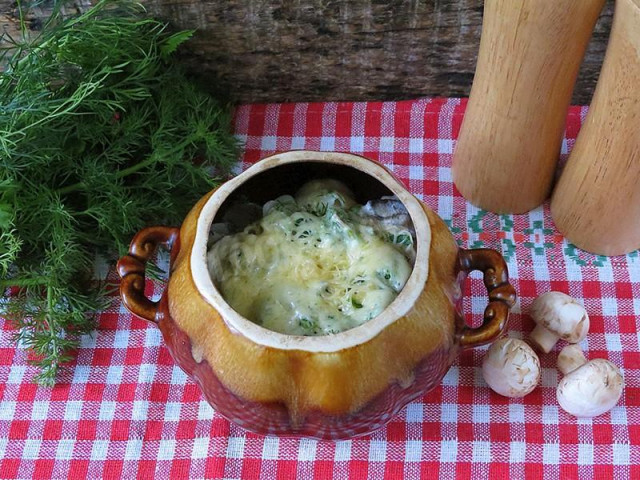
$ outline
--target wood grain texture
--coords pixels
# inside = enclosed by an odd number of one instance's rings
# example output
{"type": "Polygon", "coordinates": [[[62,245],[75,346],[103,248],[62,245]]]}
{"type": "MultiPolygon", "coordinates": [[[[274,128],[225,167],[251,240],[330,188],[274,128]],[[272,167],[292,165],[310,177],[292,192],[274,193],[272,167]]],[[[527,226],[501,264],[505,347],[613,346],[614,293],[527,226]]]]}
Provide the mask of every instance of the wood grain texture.
{"type": "MultiPolygon", "coordinates": [[[[259,0],[204,1],[190,0],[145,0],[150,13],[170,22],[176,28],[193,28],[198,30],[193,40],[183,52],[184,59],[192,72],[200,77],[212,90],[227,93],[237,102],[326,101],[331,100],[396,100],[427,96],[468,96],[474,74],[481,30],[483,0],[428,1],[389,0],[352,0],[348,1],[310,0],[303,2],[286,2],[259,0]]],[[[573,103],[588,104],[595,86],[605,49],[611,22],[613,0],[609,0],[597,24],[577,82],[573,103]]],[[[17,21],[15,1],[0,0],[0,28],[16,33],[17,21]]],[[[30,24],[37,29],[40,23],[35,17],[30,24]]],[[[87,5],[88,0],[75,0],[81,4],[87,5]]]]}
{"type": "Polygon", "coordinates": [[[487,210],[500,213],[524,213],[540,205],[550,193],[561,145],[567,111],[578,70],[595,23],[605,0],[566,0],[562,2],[541,2],[537,0],[486,0],[481,43],[475,79],[453,158],[452,173],[455,184],[468,201],[487,210]]]}
{"type": "Polygon", "coordinates": [[[584,250],[603,255],[616,255],[628,253],[640,247],[640,0],[618,0],[609,44],[600,78],[591,107],[552,198],[551,211],[557,227],[569,240],[584,250]]]}

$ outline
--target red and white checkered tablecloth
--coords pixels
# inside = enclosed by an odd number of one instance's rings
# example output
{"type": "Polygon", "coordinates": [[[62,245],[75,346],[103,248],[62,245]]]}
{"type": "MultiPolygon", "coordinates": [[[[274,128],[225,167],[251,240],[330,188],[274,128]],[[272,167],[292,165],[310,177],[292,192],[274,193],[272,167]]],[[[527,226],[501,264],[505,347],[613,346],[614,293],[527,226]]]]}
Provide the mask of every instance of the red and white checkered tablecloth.
{"type": "MultiPolygon", "coordinates": [[[[533,328],[527,310],[534,297],[551,289],[563,291],[583,301],[591,317],[591,331],[582,345],[588,358],[606,357],[621,367],[627,383],[623,398],[611,412],[594,419],[575,419],[557,407],[554,391],[560,377],[554,362],[560,346],[540,359],[543,369],[541,386],[523,399],[507,399],[491,392],[482,379],[480,367],[484,349],[463,352],[439,386],[408,407],[381,430],[361,438],[337,442],[259,436],[230,424],[203,401],[199,389],[172,361],[157,329],[127,313],[119,302],[100,315],[98,331],[83,339],[76,362],[53,389],[36,387],[30,381],[34,371],[12,343],[10,327],[0,318],[0,478],[174,478],[281,479],[412,478],[521,478],[640,479],[640,253],[611,258],[586,254],[565,241],[555,230],[546,205],[524,215],[495,215],[470,206],[452,186],[451,159],[466,103],[458,99],[424,99],[405,102],[250,105],[237,108],[234,131],[245,144],[243,167],[275,152],[293,149],[333,150],[357,153],[383,162],[419,197],[445,220],[461,246],[497,248],[505,256],[519,299],[510,320],[510,336],[523,337],[533,328]]],[[[480,322],[487,294],[478,275],[469,280],[464,307],[470,322],[480,322]]],[[[569,113],[562,157],[570,150],[587,108],[573,106],[569,113]]]]}

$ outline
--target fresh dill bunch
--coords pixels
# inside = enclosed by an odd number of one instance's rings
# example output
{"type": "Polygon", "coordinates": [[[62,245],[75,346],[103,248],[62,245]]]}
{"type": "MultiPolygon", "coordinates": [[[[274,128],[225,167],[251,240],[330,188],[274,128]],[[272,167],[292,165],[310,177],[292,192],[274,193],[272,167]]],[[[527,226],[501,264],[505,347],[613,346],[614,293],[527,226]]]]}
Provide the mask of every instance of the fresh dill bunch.
{"type": "Polygon", "coordinates": [[[113,262],[126,251],[134,232],[150,224],[179,225],[191,206],[226,175],[236,158],[237,144],[230,130],[230,109],[197,88],[187,77],[175,57],[177,47],[191,36],[191,31],[170,34],[164,23],[145,17],[142,7],[135,2],[102,0],[85,12],[66,19],[57,7],[36,38],[15,40],[1,54],[5,69],[0,75],[0,295],[0,313],[16,327],[16,340],[31,353],[31,361],[40,368],[36,381],[52,386],[61,367],[72,358],[80,336],[95,329],[95,314],[108,306],[107,288],[94,279],[94,264],[97,254],[113,262]]]}

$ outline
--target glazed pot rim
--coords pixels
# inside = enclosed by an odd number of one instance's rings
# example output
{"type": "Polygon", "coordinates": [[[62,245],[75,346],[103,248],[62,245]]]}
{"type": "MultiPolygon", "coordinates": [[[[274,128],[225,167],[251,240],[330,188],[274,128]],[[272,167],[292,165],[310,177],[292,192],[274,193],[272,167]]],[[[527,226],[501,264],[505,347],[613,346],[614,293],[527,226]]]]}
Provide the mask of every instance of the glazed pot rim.
{"type": "Polygon", "coordinates": [[[431,233],[428,217],[421,203],[382,165],[360,156],[344,153],[297,150],[277,154],[263,159],[219,187],[205,203],[197,219],[196,234],[190,258],[192,277],[197,290],[207,303],[217,310],[230,329],[257,344],[277,349],[316,352],[335,352],[362,344],[373,338],[398,319],[405,315],[414,305],[427,282],[431,233]],[[248,320],[230,307],[215,286],[209,272],[207,262],[207,247],[210,228],[216,214],[223,203],[238,187],[257,174],[278,166],[298,162],[320,162],[349,166],[369,175],[387,187],[405,206],[412,220],[416,234],[416,258],[412,272],[404,288],[387,308],[373,319],[355,328],[336,334],[324,336],[300,336],[283,334],[269,330],[248,320]]]}

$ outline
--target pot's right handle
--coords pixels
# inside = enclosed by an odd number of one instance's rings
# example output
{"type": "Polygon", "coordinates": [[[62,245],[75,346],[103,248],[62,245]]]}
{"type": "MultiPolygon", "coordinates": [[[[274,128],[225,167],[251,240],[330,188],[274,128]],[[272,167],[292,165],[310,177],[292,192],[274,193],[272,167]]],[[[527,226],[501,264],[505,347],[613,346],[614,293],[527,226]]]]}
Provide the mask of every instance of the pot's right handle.
{"type": "Polygon", "coordinates": [[[506,326],[510,309],[516,304],[516,293],[514,287],[509,283],[507,267],[503,257],[497,251],[489,249],[474,249],[468,250],[460,249],[458,255],[458,269],[466,274],[474,270],[483,271],[483,280],[488,292],[489,302],[484,312],[483,324],[475,329],[465,324],[459,333],[461,348],[467,348],[479,346],[492,342],[502,334],[506,326]]]}
{"type": "Polygon", "coordinates": [[[178,237],[180,228],[160,226],[144,228],[136,234],[131,242],[128,254],[118,260],[117,269],[121,278],[120,287],[120,294],[124,305],[133,314],[155,324],[158,303],[150,300],[144,295],[145,279],[145,269],[147,261],[155,254],[159,245],[163,244],[170,248],[178,237]]]}

